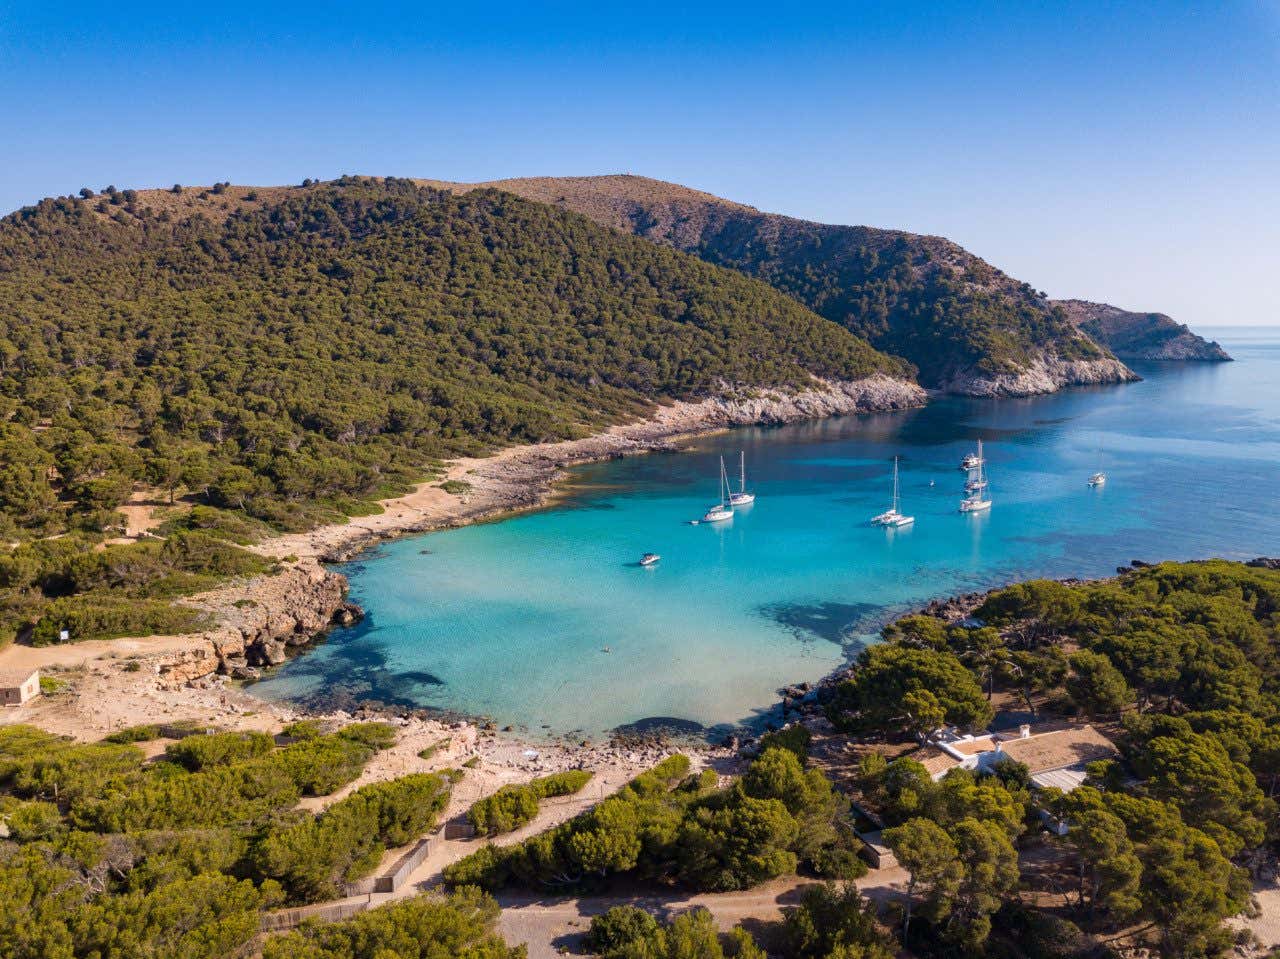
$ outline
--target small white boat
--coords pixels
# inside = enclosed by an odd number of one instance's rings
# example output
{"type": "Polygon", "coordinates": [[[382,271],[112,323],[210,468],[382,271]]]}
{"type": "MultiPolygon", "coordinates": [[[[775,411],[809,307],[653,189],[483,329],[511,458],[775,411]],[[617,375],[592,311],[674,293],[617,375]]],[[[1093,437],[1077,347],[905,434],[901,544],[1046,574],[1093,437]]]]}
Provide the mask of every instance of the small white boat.
{"type": "Polygon", "coordinates": [[[702,518],[702,522],[711,523],[722,522],[733,518],[733,510],[727,503],[728,489],[727,475],[725,471],[723,456],[720,460],[720,501],[709,508],[702,518]]]}
{"type": "Polygon", "coordinates": [[[644,553],[639,562],[639,565],[643,567],[649,567],[657,564],[661,558],[659,554],[653,553],[644,553]]]}
{"type": "Polygon", "coordinates": [[[899,492],[899,458],[895,456],[892,506],[889,510],[872,518],[872,524],[895,528],[907,526],[914,522],[914,517],[903,515],[899,510],[900,499],[899,492]]]}
{"type": "Polygon", "coordinates": [[[959,510],[964,513],[985,511],[990,509],[992,505],[992,501],[988,498],[980,496],[972,496],[964,498],[960,505],[959,510]]]}
{"type": "Polygon", "coordinates": [[[734,507],[749,505],[755,501],[755,494],[747,491],[745,475],[745,451],[740,451],[740,488],[738,492],[731,492],[729,495],[729,504],[734,507]]]}
{"type": "Polygon", "coordinates": [[[1106,477],[1105,473],[1099,472],[1092,475],[1087,483],[1091,487],[1096,487],[1104,485],[1106,482],[1106,477]]]}

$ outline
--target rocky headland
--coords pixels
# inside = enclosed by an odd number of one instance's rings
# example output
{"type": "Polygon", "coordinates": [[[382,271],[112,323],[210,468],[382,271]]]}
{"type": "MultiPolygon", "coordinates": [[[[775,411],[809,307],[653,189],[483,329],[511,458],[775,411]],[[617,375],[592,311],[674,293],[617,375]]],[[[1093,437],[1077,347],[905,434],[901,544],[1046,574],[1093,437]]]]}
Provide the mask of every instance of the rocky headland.
{"type": "Polygon", "coordinates": [[[1075,325],[1122,359],[1165,361],[1228,361],[1232,359],[1218,343],[1206,340],[1165,314],[1127,311],[1111,305],[1081,300],[1063,300],[1055,302],[1075,325]]]}

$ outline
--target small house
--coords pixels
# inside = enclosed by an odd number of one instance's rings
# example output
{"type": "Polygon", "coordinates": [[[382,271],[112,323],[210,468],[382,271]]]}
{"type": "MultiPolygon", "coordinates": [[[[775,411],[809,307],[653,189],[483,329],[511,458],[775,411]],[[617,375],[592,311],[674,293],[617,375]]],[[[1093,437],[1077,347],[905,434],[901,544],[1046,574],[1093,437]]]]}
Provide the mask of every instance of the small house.
{"type": "Polygon", "coordinates": [[[24,670],[19,671],[0,673],[0,704],[7,706],[20,706],[40,693],[39,670],[24,670]]]}

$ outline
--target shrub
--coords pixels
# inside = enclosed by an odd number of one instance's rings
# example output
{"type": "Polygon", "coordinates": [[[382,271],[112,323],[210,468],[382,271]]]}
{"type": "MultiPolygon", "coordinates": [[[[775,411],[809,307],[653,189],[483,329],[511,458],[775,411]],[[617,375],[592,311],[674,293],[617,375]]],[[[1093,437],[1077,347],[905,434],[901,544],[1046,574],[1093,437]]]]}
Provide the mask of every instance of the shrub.
{"type": "Polygon", "coordinates": [[[587,949],[606,957],[636,942],[651,940],[660,929],[658,921],[648,912],[635,906],[623,905],[612,907],[606,912],[593,917],[585,943],[587,949]]]}
{"type": "Polygon", "coordinates": [[[256,843],[252,859],[259,876],[278,880],[294,901],[311,901],[338,896],[341,884],[353,881],[374,871],[387,847],[402,846],[431,828],[447,802],[450,787],[442,777],[429,774],[417,774],[365,786],[328,808],[317,818],[301,812],[266,831],[256,843]]]}
{"type": "Polygon", "coordinates": [[[350,920],[305,926],[293,932],[268,938],[263,946],[262,959],[402,959],[521,959],[525,954],[524,947],[509,947],[493,932],[499,913],[498,906],[491,898],[474,889],[461,889],[446,897],[424,895],[363,912],[350,920]]]}
{"type": "Polygon", "coordinates": [[[760,744],[761,753],[770,748],[783,748],[793,753],[802,764],[808,757],[808,749],[813,735],[805,726],[794,724],[777,731],[767,733],[761,737],[760,744]]]}
{"type": "Polygon", "coordinates": [[[199,734],[188,736],[166,748],[166,758],[182,765],[194,773],[210,767],[231,765],[268,754],[274,747],[274,740],[270,735],[259,732],[222,732],[210,734],[199,734]]]}
{"type": "Polygon", "coordinates": [[[161,734],[159,726],[154,724],[143,724],[124,728],[108,735],[105,739],[106,742],[117,743],[132,743],[148,741],[160,738],[161,734]]]}
{"type": "Polygon", "coordinates": [[[504,786],[493,794],[476,802],[468,811],[468,817],[479,835],[492,836],[515,830],[531,821],[536,816],[541,799],[573,794],[581,790],[593,776],[590,772],[583,770],[569,770],[533,780],[527,784],[504,786]]]}

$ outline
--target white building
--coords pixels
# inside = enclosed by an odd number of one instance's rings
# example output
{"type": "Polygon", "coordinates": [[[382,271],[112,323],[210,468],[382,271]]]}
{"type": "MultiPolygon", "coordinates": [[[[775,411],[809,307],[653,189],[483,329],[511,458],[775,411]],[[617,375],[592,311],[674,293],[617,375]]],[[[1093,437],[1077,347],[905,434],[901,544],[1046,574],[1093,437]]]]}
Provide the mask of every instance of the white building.
{"type": "Polygon", "coordinates": [[[1078,726],[1035,732],[1025,724],[1014,734],[959,735],[953,730],[943,730],[918,753],[910,756],[922,763],[936,782],[952,769],[959,768],[988,773],[1000,762],[1007,759],[1024,764],[1030,772],[1032,784],[1038,788],[1055,787],[1068,792],[1083,783],[1087,764],[1098,760],[1115,758],[1119,753],[1114,744],[1091,725],[1078,726]]]}
{"type": "Polygon", "coordinates": [[[7,706],[14,706],[21,705],[40,693],[39,675],[38,670],[0,672],[0,704],[7,706]]]}

